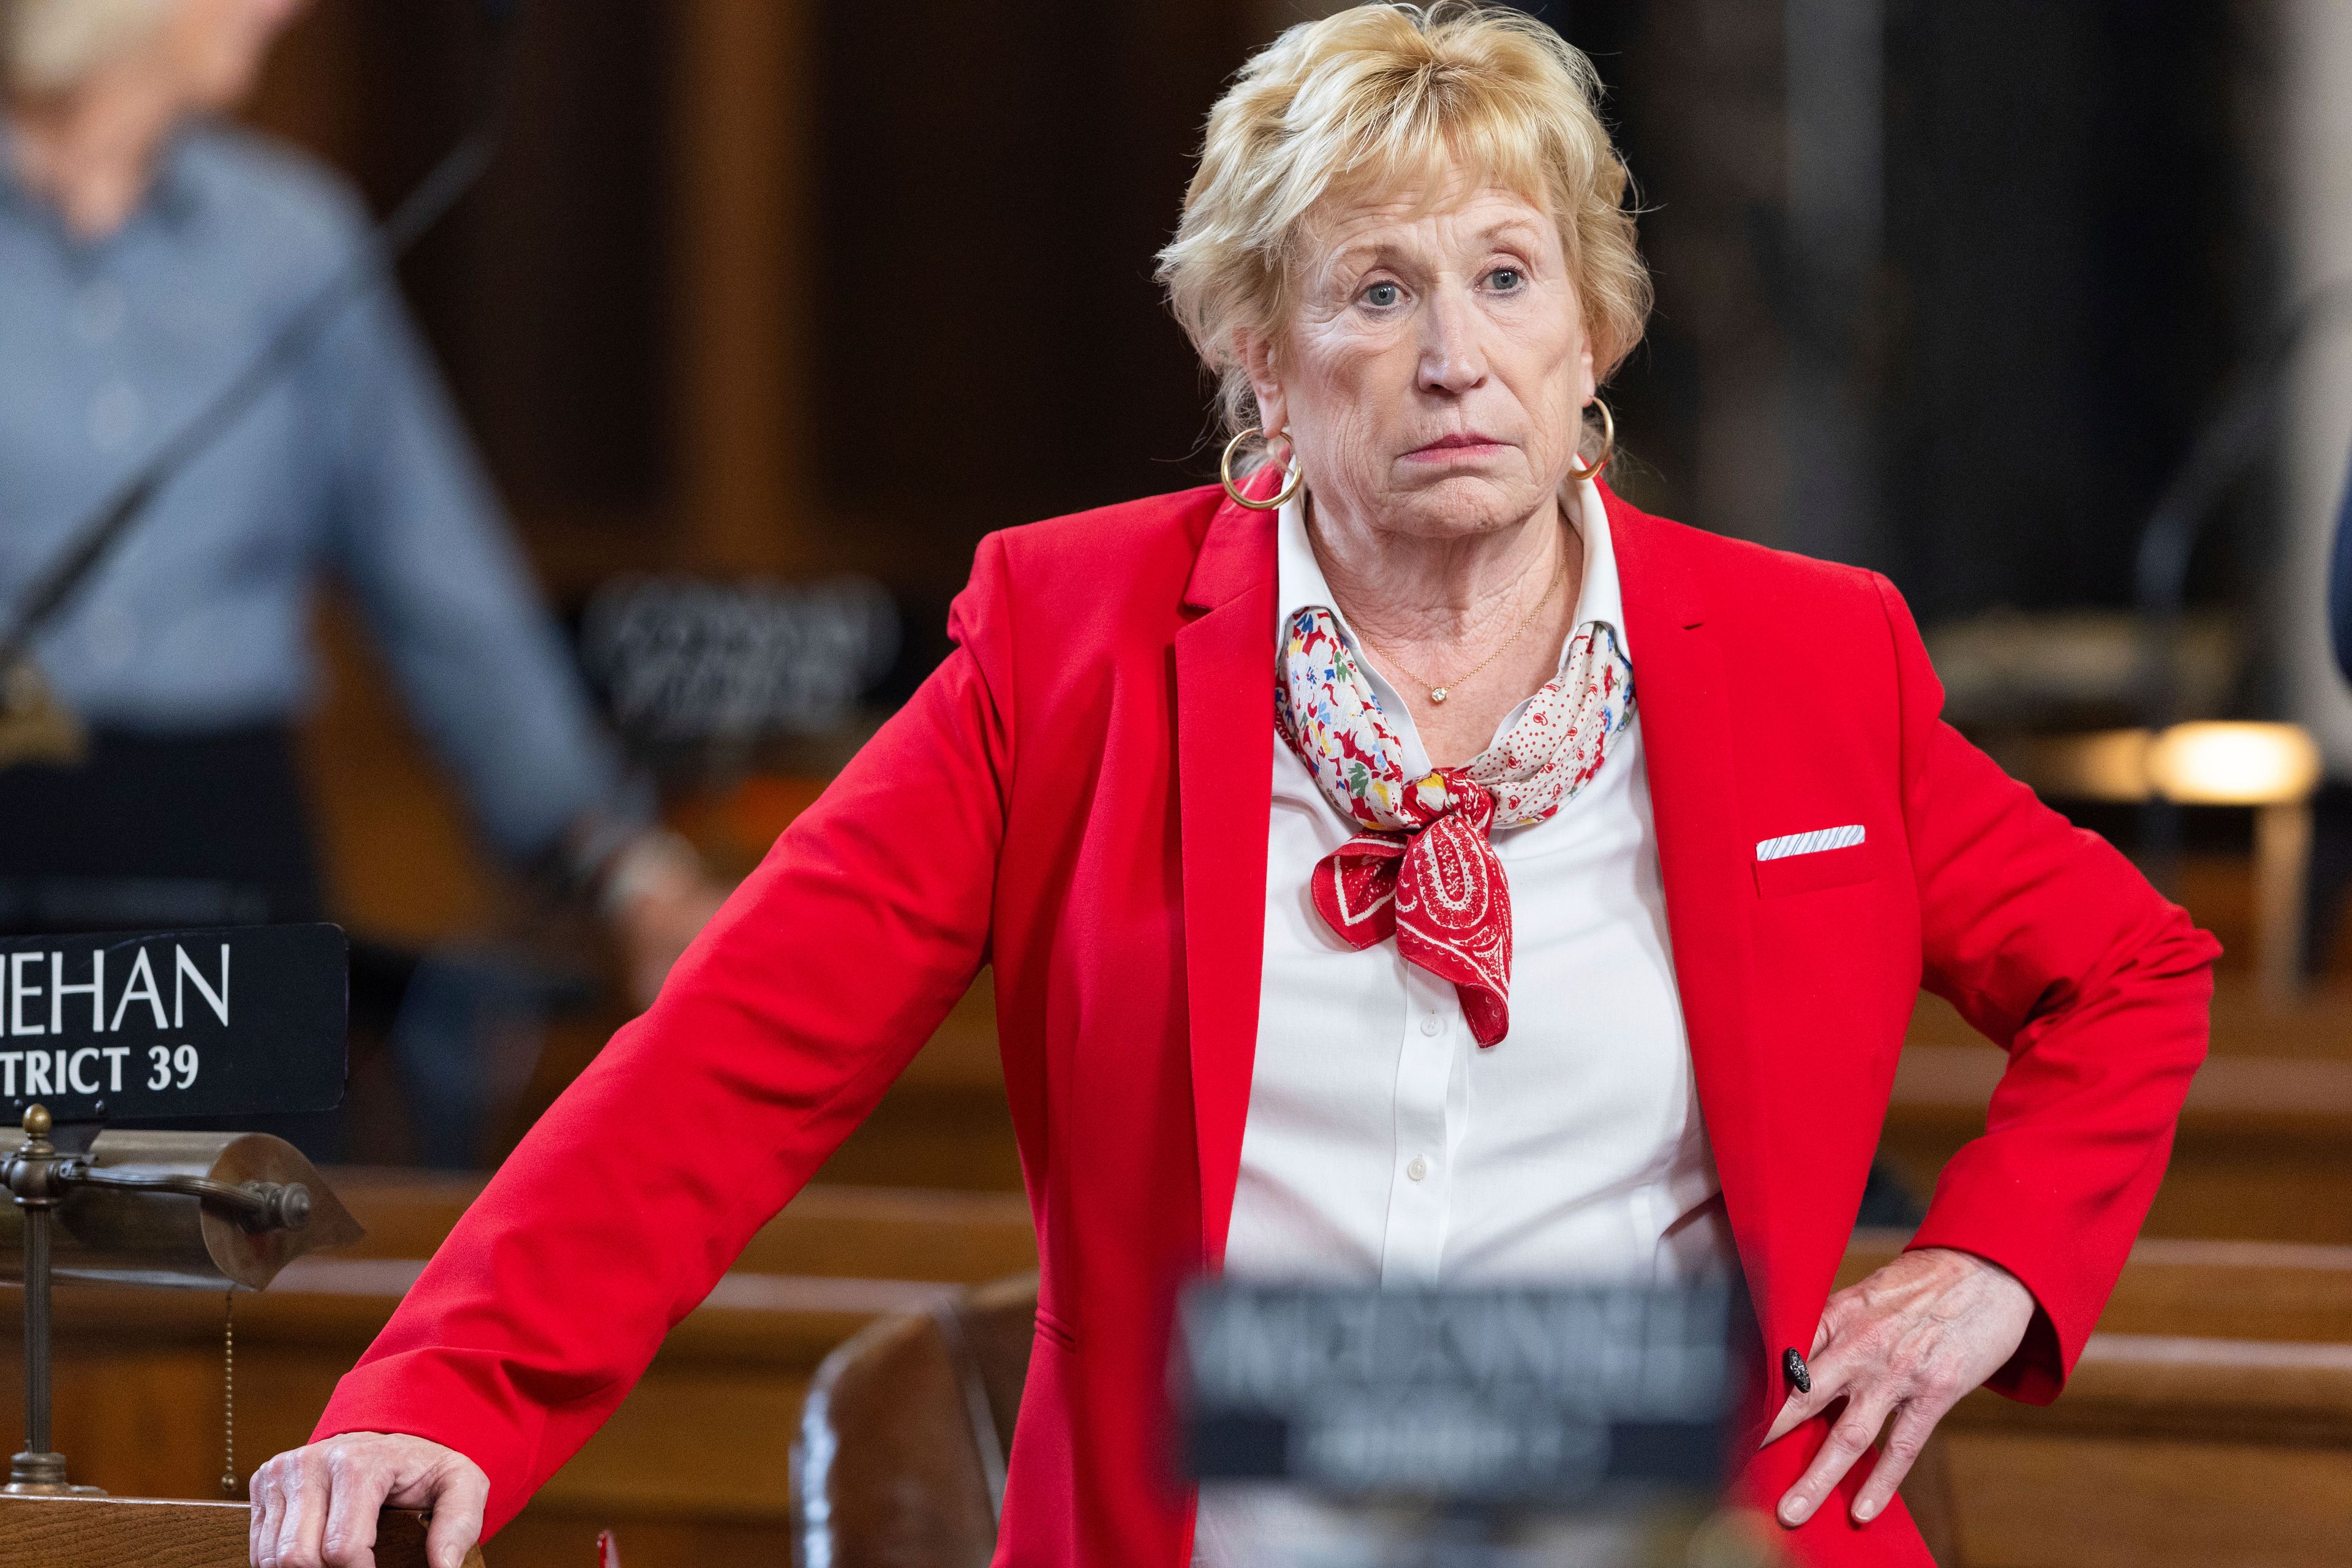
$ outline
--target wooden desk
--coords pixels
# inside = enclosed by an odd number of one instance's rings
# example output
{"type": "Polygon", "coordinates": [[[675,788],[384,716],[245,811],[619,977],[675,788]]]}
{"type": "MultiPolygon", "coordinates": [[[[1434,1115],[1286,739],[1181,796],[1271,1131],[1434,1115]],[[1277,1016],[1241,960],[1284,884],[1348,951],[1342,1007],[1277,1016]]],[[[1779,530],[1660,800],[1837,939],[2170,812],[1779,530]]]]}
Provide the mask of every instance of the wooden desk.
{"type": "MultiPolygon", "coordinates": [[[[916,1309],[962,1285],[1033,1269],[1036,1257],[1024,1204],[1003,1194],[813,1188],[757,1236],[740,1267],[678,1327],[613,1421],[565,1467],[492,1548],[497,1568],[582,1568],[600,1527],[616,1527],[629,1568],[713,1568],[783,1561],[790,1450],[807,1380],[825,1353],[880,1313],[916,1309]]],[[[122,1496],[217,1497],[221,1458],[221,1307],[216,1295],[60,1286],[58,1296],[56,1442],[72,1463],[74,1479],[122,1496]]],[[[246,1476],[271,1453],[302,1442],[337,1380],[371,1342],[480,1183],[474,1180],[344,1170],[330,1177],[372,1233],[352,1254],[299,1259],[268,1291],[236,1303],[238,1468],[246,1476]]],[[[0,1430],[10,1429],[22,1395],[13,1356],[0,1371],[0,1430]]],[[[17,1335],[18,1297],[0,1293],[0,1335],[17,1335]]]]}
{"type": "MultiPolygon", "coordinates": [[[[0,1497],[0,1563],[39,1568],[247,1568],[249,1516],[246,1505],[153,1500],[0,1497]]],[[[415,1512],[388,1510],[382,1518],[373,1552],[377,1568],[426,1568],[424,1519],[415,1512]]],[[[468,1554],[467,1568],[484,1568],[480,1552],[468,1554]]]]}

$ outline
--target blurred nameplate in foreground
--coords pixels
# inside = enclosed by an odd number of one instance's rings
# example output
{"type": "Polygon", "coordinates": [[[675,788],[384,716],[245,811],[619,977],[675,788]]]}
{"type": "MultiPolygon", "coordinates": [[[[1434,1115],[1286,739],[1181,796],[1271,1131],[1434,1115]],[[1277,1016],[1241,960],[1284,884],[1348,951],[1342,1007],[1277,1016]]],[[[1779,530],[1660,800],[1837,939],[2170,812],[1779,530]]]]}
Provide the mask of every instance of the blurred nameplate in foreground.
{"type": "Polygon", "coordinates": [[[1732,1390],[1731,1345],[1746,1318],[1732,1285],[1709,1283],[1685,1289],[1587,1287],[1381,1290],[1219,1281],[1194,1285],[1180,1306],[1176,1350],[1192,1474],[1203,1483],[1261,1481],[1339,1498],[1412,1498],[1470,1508],[1559,1510],[1605,1507],[1672,1494],[1711,1499],[1722,1482],[1732,1390]]]}
{"type": "Polygon", "coordinates": [[[0,1101],[13,1120],[37,1100],[59,1122],[262,1115],[328,1110],[341,1101],[345,1083],[348,942],[341,928],[324,923],[144,933],[0,939],[0,1101]]]}
{"type": "Polygon", "coordinates": [[[849,722],[865,693],[891,669],[898,649],[899,622],[894,603],[879,584],[847,575],[801,585],[756,581],[730,584],[671,575],[619,578],[597,591],[582,626],[582,658],[604,697],[614,724],[636,749],[659,755],[708,748],[744,749],[773,737],[823,733],[849,722]]]}

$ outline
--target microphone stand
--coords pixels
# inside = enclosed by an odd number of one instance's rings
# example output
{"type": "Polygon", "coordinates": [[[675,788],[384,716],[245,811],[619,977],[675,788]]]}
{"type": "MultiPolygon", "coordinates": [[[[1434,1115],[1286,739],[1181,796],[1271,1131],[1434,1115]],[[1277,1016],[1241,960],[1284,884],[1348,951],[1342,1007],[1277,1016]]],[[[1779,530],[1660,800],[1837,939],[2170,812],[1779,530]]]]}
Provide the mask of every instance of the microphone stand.
{"type": "Polygon", "coordinates": [[[502,112],[515,5],[485,5],[493,39],[489,85],[472,127],[377,227],[371,243],[361,246],[276,331],[246,364],[70,532],[68,542],[23,594],[0,628],[0,769],[26,760],[77,763],[86,752],[87,735],[79,719],[57,701],[31,653],[36,637],[58,618],[147,512],[158,494],[237,422],[280,378],[315,348],[345,307],[392,276],[396,264],[479,180],[493,160],[502,112]]]}

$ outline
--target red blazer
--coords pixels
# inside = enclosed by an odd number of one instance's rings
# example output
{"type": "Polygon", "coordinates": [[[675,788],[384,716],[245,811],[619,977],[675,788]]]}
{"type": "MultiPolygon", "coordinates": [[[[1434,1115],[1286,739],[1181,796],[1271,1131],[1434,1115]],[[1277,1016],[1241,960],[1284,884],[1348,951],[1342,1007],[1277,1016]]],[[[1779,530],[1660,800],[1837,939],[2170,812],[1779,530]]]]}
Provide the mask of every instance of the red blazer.
{"type": "MultiPolygon", "coordinates": [[[[331,1403],[317,1431],[404,1430],[464,1451],[490,1476],[490,1527],[502,1525],[622,1401],[663,1338],[868,1110],[985,963],[994,964],[1004,1070],[1043,1258],[1037,1337],[1012,1459],[998,1563],[1109,1568],[1187,1563],[1192,1512],[1165,1466],[1160,1325],[1171,1284],[1223,1255],[1248,1100],[1260,981],[1276,634],[1275,523],[1208,489],[1146,500],[988,537],[950,618],[957,650],[777,845],[678,964],[653,1009],[624,1029],[509,1158],[331,1403]]],[[[1987,1131],[1948,1165],[1916,1244],[1965,1247],[2014,1270],[2042,1309],[2024,1352],[1995,1382],[2024,1399],[2053,1398],[2091,1331],[2163,1172],[2178,1110],[2205,1047],[2212,942],[2102,840],[2071,827],[1938,720],[1941,692],[1903,602],[1881,577],[1703,534],[1609,498],[1648,755],[1672,944],[1703,1111],[1762,1335],[1754,1351],[1758,1418],[1779,1402],[1782,1347],[1808,1348],[1851,1231],[1907,1022],[1923,983],[2011,1052],[1987,1131]],[[1863,846],[1759,866],[1759,839],[1857,822],[1863,846]]],[[[1815,1563],[1927,1563],[1900,1507],[1861,1531],[1828,1505],[1792,1541],[1815,1563]]],[[[1819,1421],[1756,1457],[1743,1485],[1768,1501],[1798,1476],[1823,1435],[1819,1421]]]]}

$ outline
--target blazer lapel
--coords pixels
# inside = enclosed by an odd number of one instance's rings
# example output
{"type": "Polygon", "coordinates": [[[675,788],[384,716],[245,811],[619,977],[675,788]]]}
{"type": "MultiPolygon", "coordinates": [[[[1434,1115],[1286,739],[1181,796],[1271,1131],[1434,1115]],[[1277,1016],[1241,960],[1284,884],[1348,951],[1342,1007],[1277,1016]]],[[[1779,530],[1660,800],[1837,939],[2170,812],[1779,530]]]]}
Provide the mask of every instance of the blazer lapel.
{"type": "Polygon", "coordinates": [[[1646,753],[1671,945],[1701,1107],[1742,1264],[1760,1315],[1771,1299],[1771,1266],[1764,1243],[1777,1234],[1769,1160],[1767,1089],[1748,1024],[1753,969],[1749,847],[1742,843],[1727,664],[1708,625],[1704,593],[1673,529],[1604,492],[1633,652],[1639,721],[1646,753]]]}
{"type": "Polygon", "coordinates": [[[1187,994],[1204,1265],[1221,1268],[1234,1199],[1251,1082],[1261,980],[1271,778],[1275,643],[1276,535],[1273,513],[1250,511],[1226,500],[1212,519],[1184,597],[1188,609],[1202,613],[1175,634],[1177,761],[1187,994]]]}

